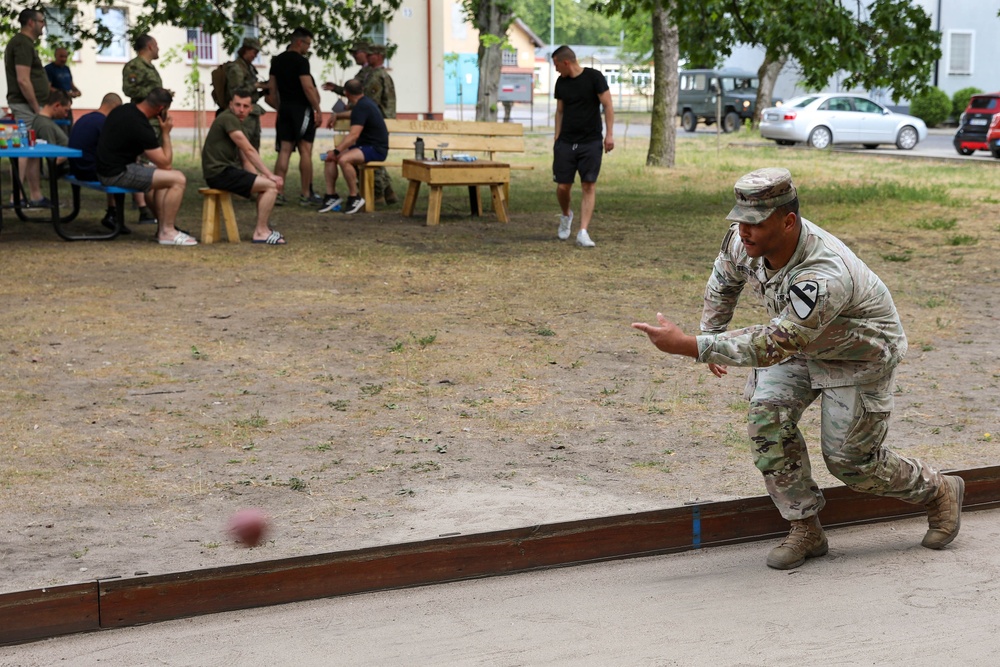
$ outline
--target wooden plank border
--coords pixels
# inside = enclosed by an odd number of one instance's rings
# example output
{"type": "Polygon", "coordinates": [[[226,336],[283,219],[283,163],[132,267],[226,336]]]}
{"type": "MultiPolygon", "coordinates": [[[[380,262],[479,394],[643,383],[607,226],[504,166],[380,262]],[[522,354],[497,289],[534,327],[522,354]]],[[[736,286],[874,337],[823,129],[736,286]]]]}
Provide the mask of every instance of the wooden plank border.
{"type": "MultiPolygon", "coordinates": [[[[506,530],[170,574],[98,581],[93,583],[0,595],[0,644],[14,643],[77,632],[149,623],[191,616],[336,596],[448,582],[609,560],[663,554],[718,545],[772,538],[784,534],[788,527],[767,496],[506,530]]],[[[923,514],[924,508],[837,487],[823,491],[828,501],[822,516],[827,528],[873,522],[923,514]]],[[[1000,470],[999,466],[956,472],[966,480],[965,511],[1000,507],[1000,470]]]]}

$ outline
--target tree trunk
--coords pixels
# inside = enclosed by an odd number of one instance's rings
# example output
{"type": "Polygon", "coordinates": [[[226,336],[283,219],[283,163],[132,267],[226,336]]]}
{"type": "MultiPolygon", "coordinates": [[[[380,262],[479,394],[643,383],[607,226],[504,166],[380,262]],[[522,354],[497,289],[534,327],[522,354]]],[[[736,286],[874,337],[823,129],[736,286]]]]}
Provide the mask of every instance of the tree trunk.
{"type": "Polygon", "coordinates": [[[676,112],[678,97],[679,32],[672,11],[674,0],[658,0],[652,12],[654,75],[654,90],[650,140],[646,164],[650,166],[660,166],[671,167],[675,166],[676,140],[676,112]]]}
{"type": "Polygon", "coordinates": [[[763,62],[758,71],[759,82],[752,125],[754,129],[758,127],[763,110],[772,105],[773,91],[777,78],[789,57],[787,52],[776,53],[768,48],[763,62]]]}
{"type": "Polygon", "coordinates": [[[480,31],[478,53],[479,81],[476,108],[476,120],[493,122],[497,120],[498,93],[502,62],[502,47],[506,42],[506,31],[514,17],[505,4],[496,0],[481,0],[477,9],[475,18],[476,28],[480,31]]]}

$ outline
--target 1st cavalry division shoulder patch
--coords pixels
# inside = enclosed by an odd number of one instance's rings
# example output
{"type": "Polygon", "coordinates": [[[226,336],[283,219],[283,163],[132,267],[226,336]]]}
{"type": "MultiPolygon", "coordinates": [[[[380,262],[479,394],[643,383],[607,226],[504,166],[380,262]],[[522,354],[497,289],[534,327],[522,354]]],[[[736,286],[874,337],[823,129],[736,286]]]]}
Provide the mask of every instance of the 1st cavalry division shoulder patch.
{"type": "Polygon", "coordinates": [[[817,303],[819,290],[817,281],[812,280],[808,280],[796,283],[789,288],[789,293],[791,305],[796,315],[803,320],[807,319],[814,309],[817,303]]]}

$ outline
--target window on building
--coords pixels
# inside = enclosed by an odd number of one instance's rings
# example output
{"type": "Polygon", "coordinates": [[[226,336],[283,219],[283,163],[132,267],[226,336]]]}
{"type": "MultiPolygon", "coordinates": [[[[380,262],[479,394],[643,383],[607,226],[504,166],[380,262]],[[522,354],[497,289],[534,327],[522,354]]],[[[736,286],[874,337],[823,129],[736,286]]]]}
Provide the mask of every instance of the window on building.
{"type": "Polygon", "coordinates": [[[44,10],[46,22],[45,31],[45,42],[50,48],[54,49],[61,46],[70,47],[74,40],[70,37],[68,31],[73,27],[74,23],[72,16],[72,10],[66,10],[47,6],[44,10]]]}
{"type": "Polygon", "coordinates": [[[973,71],[973,59],[974,31],[949,31],[948,73],[952,75],[971,75],[973,71]]]}
{"type": "Polygon", "coordinates": [[[186,50],[186,59],[190,61],[197,57],[198,62],[207,64],[217,62],[216,39],[215,35],[205,33],[199,28],[187,28],[187,43],[194,46],[193,50],[186,50]]]}
{"type": "Polygon", "coordinates": [[[511,50],[504,49],[502,52],[502,66],[507,66],[516,67],[518,64],[518,52],[515,50],[511,50]]]}
{"type": "Polygon", "coordinates": [[[452,38],[456,40],[465,40],[467,37],[467,28],[465,12],[462,3],[453,3],[451,13],[451,26],[452,38]]]}
{"type": "Polygon", "coordinates": [[[97,56],[98,61],[115,61],[124,62],[129,59],[130,49],[128,35],[128,19],[127,10],[123,8],[107,7],[108,8],[97,8],[95,16],[97,23],[107,28],[112,33],[113,37],[111,44],[99,50],[97,56]]]}

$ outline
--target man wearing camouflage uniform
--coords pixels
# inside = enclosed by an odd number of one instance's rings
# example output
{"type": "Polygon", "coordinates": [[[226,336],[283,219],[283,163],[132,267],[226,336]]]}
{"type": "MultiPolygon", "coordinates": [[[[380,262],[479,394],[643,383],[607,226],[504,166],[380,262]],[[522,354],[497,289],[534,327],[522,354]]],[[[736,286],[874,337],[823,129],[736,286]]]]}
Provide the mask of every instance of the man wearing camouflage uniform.
{"type": "Polygon", "coordinates": [[[261,44],[258,39],[251,37],[246,37],[237,53],[237,58],[225,66],[226,84],[224,93],[225,105],[217,114],[228,108],[235,90],[246,90],[252,92],[252,109],[243,123],[243,132],[254,148],[259,154],[261,138],[261,117],[267,112],[257,103],[267,89],[267,82],[258,80],[256,67],[252,64],[261,50],[261,44]]]}
{"type": "MultiPolygon", "coordinates": [[[[359,40],[354,42],[350,48],[350,53],[360,67],[356,75],[352,78],[359,81],[363,84],[366,80],[370,71],[368,61],[370,45],[367,41],[359,40]]],[[[324,90],[333,92],[339,95],[344,95],[344,86],[330,82],[326,82],[321,86],[324,90]]],[[[331,115],[327,125],[328,129],[332,129],[337,118],[337,115],[331,115]]]]}
{"type": "MultiPolygon", "coordinates": [[[[384,67],[386,48],[382,45],[372,45],[369,50],[368,61],[369,72],[366,79],[362,81],[365,96],[371,99],[376,103],[385,119],[394,119],[396,115],[396,97],[394,83],[390,75],[384,67]]],[[[387,204],[396,203],[398,199],[393,190],[390,176],[384,167],[380,167],[375,172],[375,196],[376,200],[383,196],[387,204]]]]}
{"type": "Polygon", "coordinates": [[[735,184],[736,204],[727,218],[734,223],[725,237],[706,290],[700,337],[686,335],[659,313],[657,326],[636,322],[659,350],[704,361],[718,378],[726,374],[728,365],[753,367],[745,394],[750,403],[748,420],[755,464],[763,473],[767,490],[783,517],[792,522],[789,536],[767,557],[767,565],[778,570],[799,567],[807,558],[825,555],[829,546],[817,516],[826,501],[812,476],[805,442],[797,424],[806,407],[821,396],[821,448],[828,470],[852,489],[927,506],[929,527],[921,545],[933,549],[943,548],[958,535],[964,488],[962,477],[942,475],[919,460],[901,457],[884,445],[893,403],[895,369],[907,350],[906,338],[889,291],[882,281],[839,239],[798,215],[798,196],[788,170],[771,167],[746,174],[735,184]],[[748,284],[763,302],[770,318],[769,323],[726,332],[741,292],[748,284]]]}
{"type": "MultiPolygon", "coordinates": [[[[137,56],[124,65],[122,88],[124,94],[134,105],[144,101],[151,91],[156,88],[162,88],[162,80],[152,61],[159,58],[158,42],[147,33],[136,38],[132,44],[137,56]]],[[[144,193],[132,196],[140,209],[138,224],[156,224],[157,220],[150,209],[146,205],[144,193]]],[[[159,118],[148,119],[157,139],[161,139],[162,132],[159,118]]],[[[144,156],[139,160],[145,160],[144,156]]]]}

